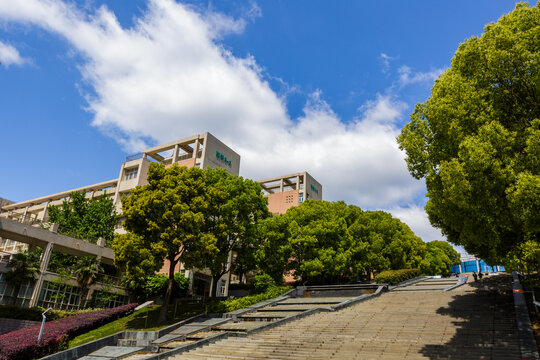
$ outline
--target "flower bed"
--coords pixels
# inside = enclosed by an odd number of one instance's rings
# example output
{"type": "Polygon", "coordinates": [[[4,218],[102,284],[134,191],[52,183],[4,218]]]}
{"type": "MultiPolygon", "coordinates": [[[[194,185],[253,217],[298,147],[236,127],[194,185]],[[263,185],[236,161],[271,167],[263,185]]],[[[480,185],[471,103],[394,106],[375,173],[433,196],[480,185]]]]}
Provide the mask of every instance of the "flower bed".
{"type": "Polygon", "coordinates": [[[119,307],[80,314],[56,320],[49,321],[45,324],[41,343],[38,345],[37,340],[41,325],[37,325],[23,329],[0,335],[0,360],[25,360],[35,358],[39,358],[66,348],[69,339],[117,318],[125,315],[133,311],[137,304],[130,304],[119,307]]]}

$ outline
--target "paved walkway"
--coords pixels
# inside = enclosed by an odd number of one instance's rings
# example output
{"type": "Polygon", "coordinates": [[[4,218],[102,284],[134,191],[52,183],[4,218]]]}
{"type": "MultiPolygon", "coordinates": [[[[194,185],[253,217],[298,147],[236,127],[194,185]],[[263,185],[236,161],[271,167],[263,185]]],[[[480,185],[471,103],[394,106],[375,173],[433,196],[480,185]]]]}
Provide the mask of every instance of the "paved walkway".
{"type": "Polygon", "coordinates": [[[504,275],[485,278],[480,282],[469,283],[448,292],[436,291],[421,291],[391,292],[337,312],[316,314],[245,338],[229,338],[175,357],[174,359],[521,359],[519,340],[517,333],[511,286],[511,277],[504,275]]]}

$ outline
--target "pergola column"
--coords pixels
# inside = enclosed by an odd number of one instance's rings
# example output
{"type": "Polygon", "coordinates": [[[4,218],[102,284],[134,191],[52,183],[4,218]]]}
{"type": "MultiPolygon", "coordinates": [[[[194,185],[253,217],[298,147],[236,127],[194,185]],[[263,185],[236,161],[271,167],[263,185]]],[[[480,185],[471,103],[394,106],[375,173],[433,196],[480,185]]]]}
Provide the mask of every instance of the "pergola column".
{"type": "MultiPolygon", "coordinates": [[[[40,265],[40,273],[33,290],[29,305],[29,307],[37,306],[43,283],[44,277],[44,273],[47,271],[52,251],[55,243],[49,242],[45,248],[42,255],[40,265]]],[[[58,224],[51,224],[50,231],[56,233],[58,229],[58,224]]]]}
{"type": "Polygon", "coordinates": [[[194,149],[192,158],[197,158],[198,153],[200,145],[200,143],[199,138],[197,138],[194,145],[194,149]]]}
{"type": "Polygon", "coordinates": [[[179,146],[177,143],[174,147],[172,158],[172,164],[176,163],[178,158],[179,146]]]}

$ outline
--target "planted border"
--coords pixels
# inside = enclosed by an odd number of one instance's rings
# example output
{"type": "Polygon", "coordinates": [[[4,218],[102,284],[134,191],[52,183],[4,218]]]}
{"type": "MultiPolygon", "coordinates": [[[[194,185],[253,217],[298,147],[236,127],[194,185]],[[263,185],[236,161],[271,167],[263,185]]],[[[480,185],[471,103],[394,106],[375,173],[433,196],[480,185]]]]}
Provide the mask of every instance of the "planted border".
{"type": "Polygon", "coordinates": [[[393,285],[397,284],[402,282],[416,277],[420,275],[420,269],[401,269],[399,270],[387,270],[383,271],[375,277],[374,281],[377,283],[381,283],[393,285]]]}
{"type": "Polygon", "coordinates": [[[39,358],[66,348],[70,338],[90,330],[133,311],[137,304],[127,304],[119,307],[80,314],[56,320],[49,321],[45,324],[41,343],[37,345],[37,339],[41,325],[37,325],[23,329],[0,335],[0,360],[25,360],[35,358],[39,358]]]}

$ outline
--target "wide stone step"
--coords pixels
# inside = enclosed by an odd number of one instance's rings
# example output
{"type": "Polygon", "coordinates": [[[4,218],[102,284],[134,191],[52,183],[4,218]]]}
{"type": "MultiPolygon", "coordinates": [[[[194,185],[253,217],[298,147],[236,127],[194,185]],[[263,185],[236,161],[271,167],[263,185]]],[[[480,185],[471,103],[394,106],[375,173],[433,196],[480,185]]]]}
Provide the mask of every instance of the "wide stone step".
{"type": "Polygon", "coordinates": [[[277,311],[281,312],[290,311],[304,311],[322,307],[327,306],[329,305],[327,304],[285,304],[281,303],[281,304],[270,306],[265,307],[260,309],[259,311],[269,312],[270,311],[277,311]]]}
{"type": "Polygon", "coordinates": [[[285,304],[328,304],[332,305],[333,304],[337,304],[347,300],[351,299],[351,297],[319,297],[315,298],[308,297],[304,298],[290,298],[279,302],[278,305],[285,304]]]}
{"type": "Polygon", "coordinates": [[[182,326],[181,327],[171,332],[171,334],[176,335],[186,335],[201,331],[209,328],[209,325],[204,325],[196,324],[198,325],[193,324],[190,324],[182,326]]]}
{"type": "Polygon", "coordinates": [[[145,347],[150,345],[152,341],[153,340],[141,339],[118,339],[117,342],[117,346],[124,347],[145,347]]]}
{"type": "Polygon", "coordinates": [[[167,334],[153,341],[153,344],[158,345],[162,345],[167,343],[171,341],[185,339],[186,335],[180,334],[167,334]]]}
{"type": "Polygon", "coordinates": [[[251,330],[267,325],[268,322],[262,321],[244,321],[240,322],[235,322],[237,323],[232,322],[217,326],[215,329],[217,330],[224,331],[234,331],[243,332],[251,330]]]}
{"type": "Polygon", "coordinates": [[[244,314],[239,316],[239,318],[248,320],[261,319],[266,319],[270,320],[288,317],[291,316],[301,313],[303,311],[280,311],[282,312],[276,311],[258,311],[256,312],[244,314]]]}
{"type": "Polygon", "coordinates": [[[191,340],[196,341],[207,338],[208,337],[216,334],[216,332],[210,331],[202,331],[197,333],[189,335],[186,338],[186,340],[191,340]]]}
{"type": "Polygon", "coordinates": [[[87,356],[80,358],[86,360],[104,359],[113,360],[122,359],[126,357],[140,352],[144,350],[144,347],[133,347],[111,346],[106,346],[92,353],[87,356]]]}
{"type": "Polygon", "coordinates": [[[167,343],[161,346],[160,347],[160,352],[166,351],[172,349],[179,347],[184,346],[191,343],[195,342],[195,340],[176,340],[167,343]]]}

